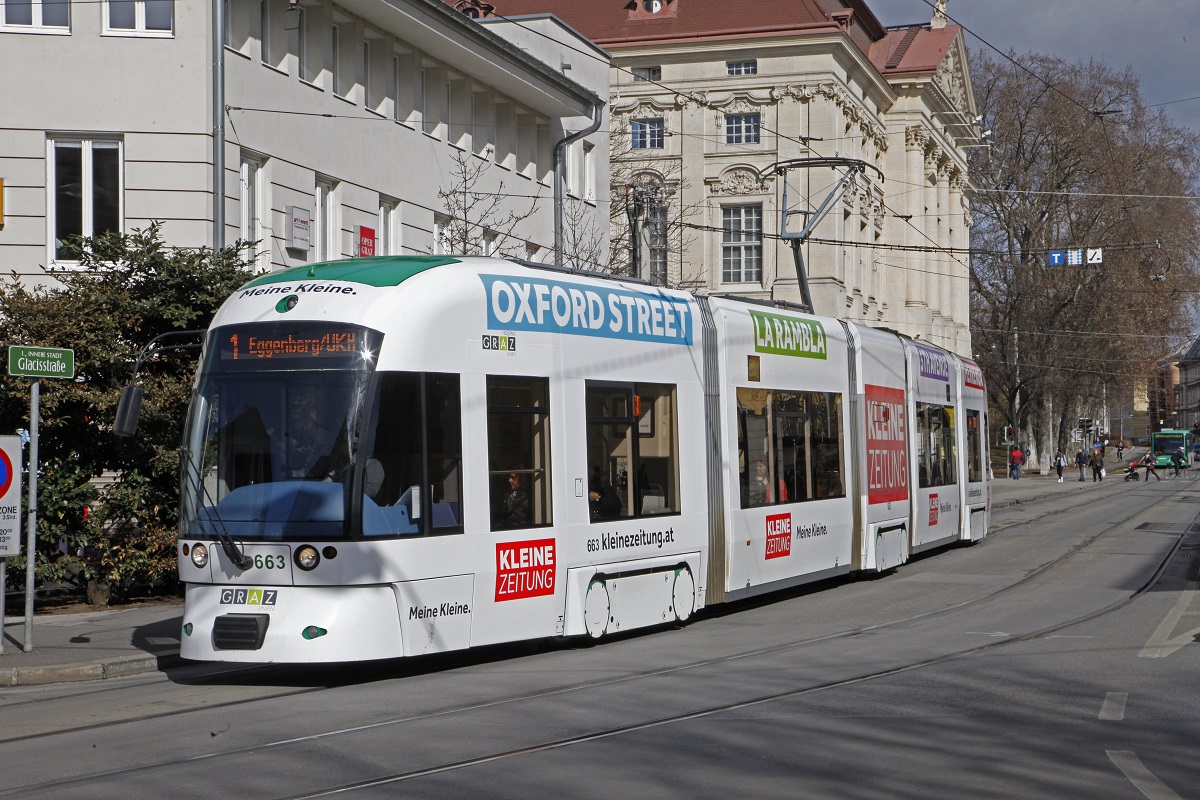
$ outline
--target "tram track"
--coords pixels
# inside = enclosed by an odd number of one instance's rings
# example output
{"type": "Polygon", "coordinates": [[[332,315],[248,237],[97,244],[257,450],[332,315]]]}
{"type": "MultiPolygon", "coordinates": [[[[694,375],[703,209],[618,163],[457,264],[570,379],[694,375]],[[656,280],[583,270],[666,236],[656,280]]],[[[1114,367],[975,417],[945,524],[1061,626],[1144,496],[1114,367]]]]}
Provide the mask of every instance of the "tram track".
{"type": "MultiPolygon", "coordinates": [[[[1165,497],[1181,494],[1190,484],[1166,494],[1157,494],[1145,503],[1125,504],[1119,517],[1110,517],[1107,526],[1078,541],[1054,558],[1039,564],[1019,579],[962,602],[883,622],[675,665],[498,698],[482,702],[458,704],[352,726],[176,759],[103,771],[0,791],[0,798],[28,794],[53,796],[55,791],[191,765],[242,756],[391,727],[520,704],[767,656],[831,641],[849,638],[956,612],[1015,591],[1061,565],[1097,541],[1117,531],[1165,497]]],[[[1035,630],[882,669],[672,714],[466,758],[343,784],[316,791],[284,796],[289,800],[335,796],[518,757],[540,753],[752,707],[900,674],[984,652],[1015,642],[1039,638],[1117,610],[1154,586],[1178,551],[1187,532],[1181,532],[1146,582],[1127,596],[1100,609],[1035,630]]],[[[296,691],[141,716],[5,740],[5,744],[179,716],[202,711],[243,706],[338,688],[334,686],[308,686],[296,691]]],[[[493,661],[494,656],[474,660],[453,659],[457,667],[493,661]]],[[[436,670],[428,666],[412,670],[413,675],[436,670]]],[[[740,609],[721,607],[720,614],[735,614],[740,609]]],[[[1200,518],[1200,513],[1191,519],[1189,530],[1200,518]]]]}

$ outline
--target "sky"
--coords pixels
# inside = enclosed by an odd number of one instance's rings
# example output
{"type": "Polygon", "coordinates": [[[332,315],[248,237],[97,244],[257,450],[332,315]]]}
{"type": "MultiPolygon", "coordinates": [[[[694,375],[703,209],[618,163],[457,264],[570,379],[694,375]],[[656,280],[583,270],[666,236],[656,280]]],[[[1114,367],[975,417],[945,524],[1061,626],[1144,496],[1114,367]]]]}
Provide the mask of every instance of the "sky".
{"type": "MultiPolygon", "coordinates": [[[[947,12],[952,22],[964,26],[967,48],[972,51],[990,46],[1002,51],[1047,53],[1072,62],[1102,61],[1118,73],[1129,66],[1142,77],[1142,95],[1147,106],[1159,104],[1173,124],[1200,132],[1200,0],[948,0],[947,12]]],[[[928,22],[932,16],[932,0],[866,0],[870,9],[885,26],[928,22]]]]}

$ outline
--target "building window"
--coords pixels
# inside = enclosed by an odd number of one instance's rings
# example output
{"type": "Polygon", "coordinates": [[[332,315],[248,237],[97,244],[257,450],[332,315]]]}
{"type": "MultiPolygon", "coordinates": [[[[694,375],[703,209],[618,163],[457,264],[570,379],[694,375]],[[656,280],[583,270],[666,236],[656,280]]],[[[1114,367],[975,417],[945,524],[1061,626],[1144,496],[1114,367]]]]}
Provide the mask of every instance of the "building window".
{"type": "Polygon", "coordinates": [[[297,68],[300,79],[307,82],[311,82],[308,48],[307,13],[302,7],[297,6],[297,37],[296,42],[297,68]]]}
{"type": "MultiPolygon", "coordinates": [[[[107,0],[106,32],[133,33],[147,35],[170,35],[173,29],[174,0],[107,0]]],[[[227,6],[226,24],[230,23],[227,6]]]]}
{"type": "Polygon", "coordinates": [[[336,202],[332,183],[324,180],[317,180],[315,188],[315,212],[313,216],[313,242],[315,249],[315,260],[319,262],[335,259],[339,256],[337,215],[336,202]]]}
{"type": "Polygon", "coordinates": [[[364,40],[362,47],[362,62],[361,66],[362,78],[362,99],[364,106],[371,107],[371,44],[370,40],[364,40]]]}
{"type": "Polygon", "coordinates": [[[748,60],[736,62],[727,62],[727,76],[754,75],[758,74],[757,64],[757,60],[748,60]]]}
{"type": "Polygon", "coordinates": [[[660,66],[648,66],[646,67],[635,67],[631,69],[633,82],[662,81],[662,72],[660,66]]]}
{"type": "Polygon", "coordinates": [[[342,78],[340,47],[340,26],[336,23],[331,26],[331,58],[330,62],[331,76],[331,88],[335,95],[343,96],[345,93],[341,84],[342,78]]]}
{"type": "Polygon", "coordinates": [[[596,198],[596,177],[595,154],[595,146],[590,143],[586,142],[583,144],[584,176],[583,197],[586,201],[595,202],[596,198]]]}
{"type": "Polygon", "coordinates": [[[390,255],[400,252],[397,243],[393,241],[396,237],[396,232],[395,220],[397,205],[395,200],[380,200],[377,222],[376,255],[390,255]]]}
{"type": "Polygon", "coordinates": [[[725,140],[727,144],[756,144],[760,142],[760,113],[750,114],[733,114],[725,116],[725,140]]]}
{"type": "Polygon", "coordinates": [[[762,205],[722,207],[722,281],[728,283],[740,283],[760,281],[762,276],[762,205]]]}
{"type": "Polygon", "coordinates": [[[442,255],[450,253],[451,249],[450,234],[451,219],[440,215],[435,215],[433,231],[433,254],[438,255],[442,255]]]}
{"type": "Polygon", "coordinates": [[[492,530],[501,530],[551,525],[550,422],[548,379],[489,375],[487,379],[487,411],[490,497],[492,530]]]}
{"type": "Polygon", "coordinates": [[[122,146],[120,140],[76,139],[51,139],[48,184],[51,189],[48,213],[49,230],[53,232],[50,257],[52,261],[77,260],[79,254],[73,237],[86,237],[121,231],[123,226],[122,146]]]}
{"type": "Polygon", "coordinates": [[[663,148],[665,132],[663,119],[635,120],[631,122],[631,148],[638,149],[663,148]]]}
{"type": "Polygon", "coordinates": [[[242,155],[240,167],[240,195],[241,215],[240,238],[246,243],[245,250],[247,260],[259,267],[263,252],[261,243],[263,238],[261,214],[262,205],[261,162],[254,158],[242,155]]]}
{"type": "Polygon", "coordinates": [[[0,27],[14,27],[22,30],[43,29],[63,29],[64,33],[70,26],[69,0],[0,0],[0,27]]]}

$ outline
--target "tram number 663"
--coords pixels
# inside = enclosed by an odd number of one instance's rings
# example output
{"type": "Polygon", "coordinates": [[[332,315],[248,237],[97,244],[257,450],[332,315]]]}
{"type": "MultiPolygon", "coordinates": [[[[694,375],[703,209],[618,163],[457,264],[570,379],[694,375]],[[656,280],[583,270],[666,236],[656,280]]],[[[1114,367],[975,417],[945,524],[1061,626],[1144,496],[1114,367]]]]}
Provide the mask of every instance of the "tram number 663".
{"type": "Polygon", "coordinates": [[[255,569],[284,569],[286,566],[286,559],[282,556],[268,555],[264,556],[260,554],[256,554],[253,559],[255,569]]]}
{"type": "Polygon", "coordinates": [[[596,552],[600,550],[600,539],[588,539],[587,544],[587,548],[588,552],[596,552]]]}

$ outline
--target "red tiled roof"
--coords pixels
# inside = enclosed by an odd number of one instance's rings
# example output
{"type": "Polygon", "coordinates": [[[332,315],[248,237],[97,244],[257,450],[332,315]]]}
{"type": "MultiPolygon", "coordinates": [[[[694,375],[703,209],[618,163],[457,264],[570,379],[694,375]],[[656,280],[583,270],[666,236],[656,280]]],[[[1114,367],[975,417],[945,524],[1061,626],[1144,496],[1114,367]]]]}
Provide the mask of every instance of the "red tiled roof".
{"type": "Polygon", "coordinates": [[[948,25],[940,29],[932,29],[927,26],[916,25],[889,29],[885,38],[874,42],[869,51],[870,59],[885,77],[900,75],[935,72],[958,35],[960,27],[956,25],[948,25]]]}
{"type": "MultiPolygon", "coordinates": [[[[846,21],[848,35],[864,53],[868,53],[874,43],[885,36],[885,30],[867,7],[865,0],[756,0],[752,3],[736,0],[663,0],[665,9],[653,15],[640,11],[641,0],[486,0],[497,16],[509,17],[551,13],[605,49],[654,41],[730,39],[776,35],[780,33],[825,33],[838,31],[846,21]]],[[[455,6],[459,0],[444,0],[455,6]]]]}

